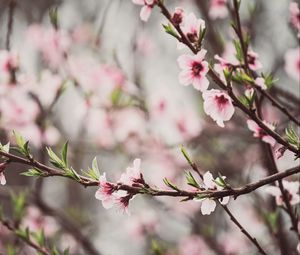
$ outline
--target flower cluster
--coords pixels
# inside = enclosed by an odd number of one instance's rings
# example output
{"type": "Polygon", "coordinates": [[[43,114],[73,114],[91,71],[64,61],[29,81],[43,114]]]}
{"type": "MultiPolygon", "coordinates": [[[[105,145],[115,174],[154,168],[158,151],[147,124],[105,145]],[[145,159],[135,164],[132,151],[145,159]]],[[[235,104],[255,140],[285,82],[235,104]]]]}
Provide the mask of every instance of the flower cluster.
{"type": "MultiPolygon", "coordinates": [[[[249,129],[252,131],[253,131],[253,136],[257,138],[259,138],[266,143],[270,144],[271,146],[275,146],[276,141],[275,140],[274,138],[269,135],[259,126],[258,125],[255,121],[251,120],[247,120],[247,124],[249,129]]],[[[269,129],[274,130],[275,130],[275,126],[271,124],[264,121],[264,123],[269,129]]]]}
{"type": "Polygon", "coordinates": [[[142,187],[146,185],[142,174],[140,169],[141,165],[141,160],[136,158],[133,162],[133,166],[127,168],[125,173],[122,174],[117,184],[112,183],[107,181],[105,172],[99,177],[99,188],[95,194],[96,199],[100,200],[104,208],[108,209],[116,205],[119,208],[124,212],[129,213],[128,207],[129,201],[133,198],[134,194],[123,190],[119,190],[119,185],[126,185],[134,187],[142,187]]]}

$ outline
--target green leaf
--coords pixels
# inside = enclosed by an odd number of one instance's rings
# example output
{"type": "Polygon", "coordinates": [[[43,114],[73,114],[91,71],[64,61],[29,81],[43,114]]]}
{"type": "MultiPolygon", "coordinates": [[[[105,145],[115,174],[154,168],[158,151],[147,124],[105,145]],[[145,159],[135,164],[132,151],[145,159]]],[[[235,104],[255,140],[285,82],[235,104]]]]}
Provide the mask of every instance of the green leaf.
{"type": "Polygon", "coordinates": [[[286,128],[285,131],[286,136],[289,143],[295,146],[299,149],[300,147],[300,141],[299,137],[295,131],[294,130],[292,126],[290,126],[286,128]]]}
{"type": "Polygon", "coordinates": [[[63,147],[61,152],[62,158],[63,161],[66,167],[68,167],[67,157],[68,149],[68,142],[66,142],[63,147]]]}
{"type": "Polygon", "coordinates": [[[58,29],[59,25],[58,18],[58,7],[52,7],[49,11],[49,15],[50,21],[54,28],[57,29],[58,29]]]}
{"type": "Polygon", "coordinates": [[[174,29],[171,24],[165,25],[164,23],[163,25],[165,32],[169,34],[177,39],[179,38],[178,34],[177,33],[174,29]]]}
{"type": "Polygon", "coordinates": [[[11,198],[12,196],[13,208],[14,218],[18,220],[21,219],[24,214],[25,205],[26,201],[26,196],[24,192],[21,192],[18,194],[17,195],[12,193],[11,198]]]}
{"type": "Polygon", "coordinates": [[[233,40],[234,46],[235,46],[236,54],[236,58],[240,61],[238,62],[243,62],[243,54],[241,46],[239,41],[237,40],[233,40]]]}
{"type": "Polygon", "coordinates": [[[46,243],[45,239],[44,230],[42,229],[34,233],[34,235],[33,235],[35,239],[40,246],[44,247],[46,243]]]}
{"type": "Polygon", "coordinates": [[[61,169],[65,170],[66,166],[64,162],[56,155],[50,147],[47,147],[47,152],[50,158],[50,163],[56,167],[61,169]]]}
{"type": "Polygon", "coordinates": [[[32,168],[30,169],[29,169],[25,172],[23,172],[20,174],[28,177],[34,177],[45,176],[45,173],[39,169],[37,168],[32,168]]]}
{"type": "Polygon", "coordinates": [[[95,157],[92,162],[92,168],[88,168],[88,171],[86,172],[84,172],[87,176],[95,180],[99,180],[100,174],[100,172],[97,161],[97,158],[95,157]]]}
{"type": "Polygon", "coordinates": [[[3,152],[9,153],[10,145],[10,143],[5,144],[7,145],[2,145],[0,142],[0,151],[5,151],[3,152]]]}
{"type": "Polygon", "coordinates": [[[261,76],[264,78],[266,86],[268,87],[266,88],[271,88],[274,84],[274,83],[278,81],[278,79],[275,79],[272,75],[271,73],[267,74],[262,73],[261,76]]]}
{"type": "Polygon", "coordinates": [[[185,174],[187,183],[189,185],[199,189],[200,187],[196,180],[195,179],[191,172],[187,171],[185,174]]]}
{"type": "Polygon", "coordinates": [[[187,161],[191,166],[194,164],[191,159],[185,148],[184,148],[182,145],[180,149],[181,151],[181,152],[187,161]]]}
{"type": "Polygon", "coordinates": [[[22,154],[27,157],[31,157],[29,147],[29,141],[25,141],[25,140],[21,134],[16,131],[13,131],[13,134],[14,136],[18,147],[18,151],[22,154]]]}
{"type": "Polygon", "coordinates": [[[179,191],[179,188],[168,180],[167,178],[164,178],[163,181],[165,184],[167,186],[177,191],[179,191]]]}
{"type": "Polygon", "coordinates": [[[115,106],[119,105],[120,100],[122,96],[122,89],[119,87],[118,87],[114,89],[111,94],[111,101],[113,106],[115,106]]]}

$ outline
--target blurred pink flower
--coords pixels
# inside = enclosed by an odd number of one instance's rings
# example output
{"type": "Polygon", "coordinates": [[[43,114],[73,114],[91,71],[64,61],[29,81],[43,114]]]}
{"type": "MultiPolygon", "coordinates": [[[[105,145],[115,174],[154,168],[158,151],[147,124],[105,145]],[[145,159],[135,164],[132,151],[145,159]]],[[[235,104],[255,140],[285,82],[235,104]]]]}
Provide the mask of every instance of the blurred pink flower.
{"type": "Polygon", "coordinates": [[[185,86],[187,86],[191,83],[193,85],[195,89],[202,91],[200,92],[206,91],[209,85],[209,82],[205,75],[207,74],[208,70],[208,64],[204,59],[206,52],[207,51],[203,49],[195,55],[194,56],[188,55],[183,55],[179,57],[177,61],[178,61],[179,66],[182,70],[179,75],[179,82],[185,86]]]}
{"type": "MultiPolygon", "coordinates": [[[[291,182],[284,180],[282,181],[283,185],[283,186],[287,194],[288,199],[291,205],[295,205],[299,203],[300,201],[299,191],[300,183],[296,181],[292,182],[291,182]]],[[[284,202],[280,188],[277,186],[269,186],[265,188],[265,192],[273,196],[275,196],[276,200],[276,204],[279,206],[281,206],[285,203],[284,202]]]]}
{"type": "Polygon", "coordinates": [[[111,208],[115,203],[116,199],[116,198],[113,193],[115,192],[115,186],[113,183],[107,182],[106,175],[106,173],[104,173],[100,176],[99,181],[99,188],[96,192],[95,195],[96,199],[100,200],[101,201],[104,208],[107,209],[111,208]]]}
{"type": "MultiPolygon", "coordinates": [[[[269,145],[274,146],[276,142],[276,140],[265,132],[255,121],[251,120],[247,120],[247,125],[250,130],[254,132],[253,136],[259,138],[266,143],[271,144],[269,145]]],[[[275,130],[275,126],[271,124],[264,121],[264,124],[272,130],[275,130]]]]}
{"type": "Polygon", "coordinates": [[[141,20],[147,22],[151,14],[153,8],[155,4],[155,0],[132,0],[133,3],[138,5],[142,5],[143,6],[140,12],[140,16],[141,20]]]}
{"type": "Polygon", "coordinates": [[[207,246],[201,237],[195,235],[191,235],[180,240],[179,245],[179,254],[182,255],[207,255],[212,254],[207,246]]]}
{"type": "Polygon", "coordinates": [[[42,53],[45,60],[49,63],[51,67],[55,68],[59,68],[62,63],[63,63],[65,59],[65,55],[70,47],[71,45],[71,38],[65,31],[61,30],[57,30],[53,28],[45,28],[39,25],[35,24],[28,27],[27,33],[27,37],[31,44],[33,43],[36,48],[42,53]]]}
{"type": "Polygon", "coordinates": [[[299,36],[300,30],[300,12],[297,2],[291,2],[289,7],[290,13],[290,21],[291,23],[298,32],[298,36],[299,36]]]}
{"type": "Polygon", "coordinates": [[[42,135],[43,137],[43,143],[49,146],[53,146],[58,143],[58,142],[60,138],[60,134],[58,130],[53,126],[47,126],[42,135]]]}
{"type": "Polygon", "coordinates": [[[133,197],[130,193],[129,195],[126,191],[121,191],[123,190],[116,192],[116,197],[114,203],[122,213],[127,213],[125,214],[130,215],[130,214],[129,207],[128,209],[130,199],[134,198],[133,197]]]}
{"type": "Polygon", "coordinates": [[[258,59],[258,54],[251,50],[249,50],[247,54],[247,57],[249,68],[254,71],[258,70],[262,68],[262,64],[261,63],[258,59]]]}
{"type": "Polygon", "coordinates": [[[209,11],[209,15],[211,19],[224,18],[228,16],[227,0],[211,0],[210,2],[209,11]]]}
{"type": "Polygon", "coordinates": [[[234,106],[233,106],[231,98],[225,93],[219,90],[212,89],[212,90],[205,91],[202,96],[203,96],[204,102],[204,109],[205,113],[211,117],[220,127],[224,127],[225,126],[223,122],[226,121],[230,120],[234,113],[234,106]]]}
{"type": "Polygon", "coordinates": [[[143,179],[140,168],[141,168],[141,159],[137,158],[133,161],[133,167],[127,167],[126,172],[121,175],[121,177],[118,182],[124,184],[128,185],[132,185],[135,183],[140,183],[144,180],[143,179]]]}
{"type": "Polygon", "coordinates": [[[54,218],[48,216],[44,216],[40,210],[37,207],[33,206],[28,206],[26,212],[25,216],[22,220],[21,225],[24,229],[28,227],[31,232],[35,232],[39,231],[43,229],[44,232],[46,237],[50,237],[54,235],[58,229],[58,225],[54,218]]]}
{"type": "Polygon", "coordinates": [[[288,75],[299,83],[300,79],[300,49],[299,47],[297,48],[288,50],[285,55],[285,70],[288,75]]]}

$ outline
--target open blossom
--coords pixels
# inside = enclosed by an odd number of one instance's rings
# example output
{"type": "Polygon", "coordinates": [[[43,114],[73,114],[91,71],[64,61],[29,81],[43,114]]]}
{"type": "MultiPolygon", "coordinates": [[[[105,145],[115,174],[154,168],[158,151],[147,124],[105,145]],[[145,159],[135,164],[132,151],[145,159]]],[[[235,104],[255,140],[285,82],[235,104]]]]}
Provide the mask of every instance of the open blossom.
{"type": "MultiPolygon", "coordinates": [[[[255,121],[251,120],[247,120],[247,124],[249,129],[254,132],[253,136],[259,138],[266,143],[271,144],[269,145],[274,146],[276,142],[274,138],[269,135],[259,126],[258,125],[255,121]]],[[[276,129],[275,128],[273,125],[264,121],[264,124],[272,130],[276,129]]]]}
{"type": "Polygon", "coordinates": [[[261,77],[259,77],[255,79],[255,84],[261,88],[261,89],[266,90],[267,88],[266,84],[265,83],[265,79],[261,77]]]}
{"type": "Polygon", "coordinates": [[[202,50],[197,53],[197,54],[193,56],[189,55],[183,55],[179,57],[177,61],[178,61],[179,66],[182,70],[179,75],[179,82],[185,86],[187,86],[191,83],[193,85],[195,89],[202,91],[200,92],[206,91],[209,85],[209,82],[205,75],[206,75],[209,69],[208,68],[208,64],[204,59],[204,58],[206,54],[206,50],[202,49],[202,50]]]}
{"type": "MultiPolygon", "coordinates": [[[[300,183],[296,181],[295,182],[291,182],[284,180],[282,181],[283,185],[283,186],[287,194],[287,197],[291,205],[295,205],[299,203],[300,201],[299,191],[300,183]]],[[[265,190],[266,192],[274,196],[275,196],[276,202],[277,205],[280,206],[284,204],[282,194],[280,188],[276,186],[269,186],[265,188],[265,190]]]]}
{"type": "Polygon", "coordinates": [[[155,0],[132,0],[133,3],[138,5],[142,5],[143,6],[140,12],[140,16],[141,20],[146,21],[144,22],[148,21],[149,18],[151,14],[153,8],[155,4],[155,0]]]}
{"type": "Polygon", "coordinates": [[[212,90],[208,90],[203,93],[204,105],[204,109],[205,113],[211,117],[220,127],[224,127],[224,121],[226,121],[230,120],[234,113],[234,106],[233,106],[231,98],[225,93],[219,90],[213,89],[212,90]]]}
{"type": "Polygon", "coordinates": [[[299,36],[300,30],[300,11],[297,3],[295,2],[291,2],[289,7],[290,13],[290,21],[293,26],[297,29],[298,33],[299,36]]]}
{"type": "Polygon", "coordinates": [[[110,208],[115,204],[115,200],[116,198],[113,193],[114,193],[115,189],[115,185],[109,182],[107,182],[106,177],[106,173],[104,173],[100,176],[99,181],[99,188],[96,192],[95,195],[96,199],[101,200],[102,204],[105,209],[109,209],[110,208]]]}
{"type": "Polygon", "coordinates": [[[250,69],[254,71],[258,70],[262,68],[262,64],[261,63],[258,59],[258,54],[250,50],[249,50],[247,54],[247,58],[248,64],[250,69]]]}
{"type": "Polygon", "coordinates": [[[143,181],[143,177],[141,173],[140,166],[141,168],[141,159],[138,158],[133,161],[133,166],[131,167],[127,167],[126,171],[127,172],[122,174],[120,179],[119,182],[123,184],[131,185],[135,183],[142,183],[143,181]]]}
{"type": "Polygon", "coordinates": [[[209,10],[209,14],[210,18],[215,19],[220,18],[224,18],[228,16],[227,0],[211,0],[210,3],[209,10]]]}
{"type": "MultiPolygon", "coordinates": [[[[218,180],[219,176],[217,179],[214,179],[212,174],[208,171],[203,176],[203,181],[204,185],[207,190],[223,190],[224,187],[219,184],[218,180]]],[[[208,198],[203,198],[205,199],[196,199],[196,201],[201,201],[201,213],[204,215],[208,215],[215,210],[216,206],[216,202],[212,199],[208,198]]],[[[226,205],[229,201],[230,197],[228,196],[218,200],[222,203],[220,204],[226,205]]],[[[224,179],[227,178],[223,176],[222,178],[224,179]]]]}
{"type": "Polygon", "coordinates": [[[300,81],[300,49],[299,47],[297,48],[288,50],[285,55],[285,70],[288,75],[292,78],[298,82],[300,81]]]}

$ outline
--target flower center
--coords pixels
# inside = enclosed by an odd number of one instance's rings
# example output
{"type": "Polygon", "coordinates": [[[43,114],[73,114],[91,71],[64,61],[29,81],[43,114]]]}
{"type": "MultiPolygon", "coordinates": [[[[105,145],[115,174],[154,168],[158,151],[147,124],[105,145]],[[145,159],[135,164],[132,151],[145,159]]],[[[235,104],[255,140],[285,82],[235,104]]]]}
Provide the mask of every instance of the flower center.
{"type": "Polygon", "coordinates": [[[253,65],[254,63],[255,65],[255,57],[251,56],[252,55],[247,55],[247,59],[248,63],[253,65]]]}
{"type": "Polygon", "coordinates": [[[187,33],[187,37],[190,42],[192,43],[196,42],[198,38],[197,33],[196,31],[195,31],[191,33],[187,33]]]}
{"type": "Polygon", "coordinates": [[[215,98],[217,103],[221,108],[224,104],[225,106],[228,102],[228,99],[223,95],[219,95],[221,96],[216,96],[215,98]]]}
{"type": "Polygon", "coordinates": [[[199,76],[201,71],[203,70],[203,66],[202,64],[198,62],[194,62],[192,67],[192,71],[195,76],[199,76]]]}

